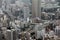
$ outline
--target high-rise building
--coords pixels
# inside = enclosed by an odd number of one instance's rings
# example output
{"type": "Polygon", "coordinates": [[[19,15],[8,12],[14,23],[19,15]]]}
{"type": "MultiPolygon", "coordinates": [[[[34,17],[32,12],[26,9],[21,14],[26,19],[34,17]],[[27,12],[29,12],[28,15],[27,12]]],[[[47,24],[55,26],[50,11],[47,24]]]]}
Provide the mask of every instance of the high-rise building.
{"type": "Polygon", "coordinates": [[[32,17],[41,17],[41,0],[32,0],[32,17]]]}
{"type": "Polygon", "coordinates": [[[2,6],[2,0],[0,0],[0,9],[2,6]]]}
{"type": "Polygon", "coordinates": [[[2,34],[0,30],[0,40],[4,40],[2,38],[2,34]]]}
{"type": "Polygon", "coordinates": [[[29,7],[24,7],[23,12],[24,10],[24,18],[26,21],[29,16],[29,11],[30,13],[29,7]]]}
{"type": "Polygon", "coordinates": [[[16,40],[16,32],[13,28],[12,30],[7,30],[7,40],[16,40]]]}

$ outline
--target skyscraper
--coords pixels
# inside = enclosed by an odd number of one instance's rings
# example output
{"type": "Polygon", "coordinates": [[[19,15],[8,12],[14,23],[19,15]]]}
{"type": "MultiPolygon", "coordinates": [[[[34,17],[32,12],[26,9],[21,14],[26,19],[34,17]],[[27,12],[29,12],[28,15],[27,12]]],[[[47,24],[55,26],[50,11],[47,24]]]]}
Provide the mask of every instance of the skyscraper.
{"type": "Polygon", "coordinates": [[[0,0],[0,9],[2,6],[2,0],[0,0]]]}
{"type": "Polygon", "coordinates": [[[32,17],[41,17],[41,0],[32,0],[32,17]]]}
{"type": "Polygon", "coordinates": [[[7,30],[7,40],[16,40],[16,30],[12,29],[13,30],[7,30]]]}

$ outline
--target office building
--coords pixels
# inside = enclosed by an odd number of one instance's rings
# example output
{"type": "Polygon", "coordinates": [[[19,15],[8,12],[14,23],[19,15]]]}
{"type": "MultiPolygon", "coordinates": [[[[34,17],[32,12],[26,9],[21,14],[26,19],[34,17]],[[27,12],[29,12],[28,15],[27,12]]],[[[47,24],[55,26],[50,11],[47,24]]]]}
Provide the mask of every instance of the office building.
{"type": "Polygon", "coordinates": [[[0,9],[2,6],[2,1],[4,0],[0,0],[0,9]]]}
{"type": "Polygon", "coordinates": [[[16,32],[13,28],[12,30],[7,30],[7,40],[16,40],[16,32]]]}
{"type": "Polygon", "coordinates": [[[32,0],[32,17],[39,17],[40,19],[41,15],[41,0],[32,0]]]}

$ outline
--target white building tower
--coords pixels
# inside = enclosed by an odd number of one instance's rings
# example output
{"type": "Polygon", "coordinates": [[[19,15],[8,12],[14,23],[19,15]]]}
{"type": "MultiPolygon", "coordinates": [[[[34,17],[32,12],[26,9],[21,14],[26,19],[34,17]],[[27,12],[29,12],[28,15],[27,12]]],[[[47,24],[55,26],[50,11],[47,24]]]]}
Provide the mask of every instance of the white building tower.
{"type": "Polygon", "coordinates": [[[17,39],[16,36],[16,30],[12,29],[13,30],[7,30],[7,40],[16,40],[17,39]]]}
{"type": "Polygon", "coordinates": [[[40,19],[41,15],[41,0],[32,0],[32,17],[39,17],[40,19]]]}

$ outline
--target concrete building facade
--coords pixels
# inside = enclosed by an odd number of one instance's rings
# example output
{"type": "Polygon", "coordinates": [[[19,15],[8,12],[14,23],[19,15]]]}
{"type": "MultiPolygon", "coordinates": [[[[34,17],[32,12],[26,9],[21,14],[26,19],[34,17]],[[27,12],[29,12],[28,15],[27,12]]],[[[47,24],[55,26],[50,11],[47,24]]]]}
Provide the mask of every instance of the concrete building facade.
{"type": "Polygon", "coordinates": [[[41,0],[32,0],[32,17],[41,17],[41,0]]]}

